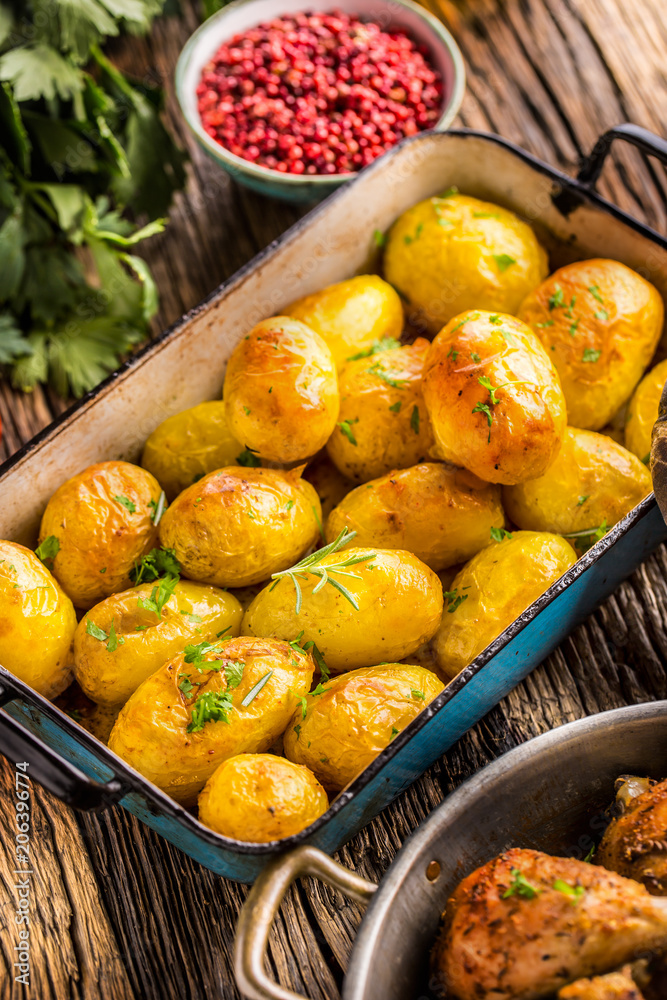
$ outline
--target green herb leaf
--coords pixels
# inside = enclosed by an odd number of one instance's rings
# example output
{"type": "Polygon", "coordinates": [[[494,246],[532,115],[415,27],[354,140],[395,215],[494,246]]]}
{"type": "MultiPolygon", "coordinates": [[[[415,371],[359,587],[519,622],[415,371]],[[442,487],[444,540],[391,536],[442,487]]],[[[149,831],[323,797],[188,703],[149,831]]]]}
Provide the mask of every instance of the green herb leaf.
{"type": "Polygon", "coordinates": [[[599,320],[605,322],[609,321],[609,313],[606,309],[602,308],[595,312],[594,317],[599,320]]]}
{"type": "Polygon", "coordinates": [[[508,889],[503,893],[501,898],[505,899],[516,895],[526,899],[532,899],[537,897],[541,892],[528,882],[519,869],[511,868],[512,881],[508,889]]]}
{"type": "Polygon", "coordinates": [[[426,696],[424,692],[416,689],[412,689],[411,694],[412,698],[416,700],[425,700],[426,696]]]}
{"type": "Polygon", "coordinates": [[[220,692],[209,691],[198,696],[192,708],[191,721],[188,725],[186,732],[191,733],[201,731],[207,722],[220,721],[229,724],[230,720],[229,715],[233,707],[231,696],[227,690],[220,692]]]}
{"type": "Polygon", "coordinates": [[[146,598],[139,598],[137,602],[137,606],[145,610],[149,610],[160,616],[165,605],[173,595],[175,587],[179,581],[179,576],[168,576],[161,579],[158,584],[152,590],[150,597],[146,598]]]}
{"type": "Polygon", "coordinates": [[[600,292],[598,285],[593,285],[588,287],[589,291],[599,303],[603,303],[604,299],[600,292]]]}
{"type": "Polygon", "coordinates": [[[503,528],[492,527],[490,530],[490,536],[493,541],[497,542],[501,542],[506,539],[512,539],[512,533],[503,528]]]}
{"type": "Polygon", "coordinates": [[[590,495],[582,495],[578,498],[577,505],[580,506],[584,504],[586,500],[590,498],[590,495]]]}
{"type": "Polygon", "coordinates": [[[516,263],[516,259],[506,254],[492,254],[501,273],[504,273],[508,268],[516,263]]]}
{"type": "Polygon", "coordinates": [[[194,686],[191,681],[189,677],[185,674],[179,674],[179,682],[178,686],[187,699],[189,698],[191,693],[194,689],[194,686]]]}
{"type": "Polygon", "coordinates": [[[237,465],[244,467],[261,467],[261,460],[253,449],[246,447],[236,458],[237,465]]]}
{"type": "Polygon", "coordinates": [[[417,405],[415,405],[412,411],[410,420],[410,424],[411,428],[415,434],[419,434],[420,426],[420,416],[419,409],[417,405]]]}
{"type": "Polygon", "coordinates": [[[377,361],[371,367],[367,369],[367,372],[381,379],[394,388],[400,389],[404,388],[406,380],[404,379],[397,379],[384,371],[381,366],[381,362],[377,361]]]}
{"type": "Polygon", "coordinates": [[[273,674],[273,669],[271,669],[257,682],[244,698],[241,703],[243,707],[248,707],[260,692],[273,674]]]}
{"type": "Polygon", "coordinates": [[[561,879],[556,879],[553,885],[553,888],[569,897],[573,905],[577,905],[580,900],[586,891],[585,887],[581,885],[571,885],[561,879]]]}
{"type": "Polygon", "coordinates": [[[52,568],[53,562],[60,549],[60,543],[56,536],[51,535],[44,539],[34,552],[37,556],[49,569],[52,568]]]}
{"type": "Polygon", "coordinates": [[[201,623],[203,619],[199,616],[195,614],[179,608],[179,613],[190,621],[194,623],[201,623]]]}
{"type": "Polygon", "coordinates": [[[588,363],[594,363],[598,361],[602,353],[600,349],[594,349],[588,347],[584,349],[582,357],[582,361],[588,363]]]}
{"type": "Polygon", "coordinates": [[[86,633],[99,641],[107,642],[108,636],[106,632],[94,623],[91,619],[87,618],[86,621],[86,633]]]}
{"type": "Polygon", "coordinates": [[[402,406],[402,402],[400,401],[395,402],[397,403],[392,404],[389,408],[390,412],[396,413],[400,412],[401,406],[402,406]]]}
{"type": "Polygon", "coordinates": [[[113,498],[130,512],[132,513],[136,512],[136,504],[127,497],[123,495],[117,495],[113,498]]]}
{"type": "MultiPolygon", "coordinates": [[[[489,405],[479,400],[471,411],[473,414],[478,412],[484,414],[487,420],[488,427],[491,428],[493,420],[493,415],[489,405]]],[[[490,441],[490,434],[489,439],[490,441]]]]}
{"type": "Polygon", "coordinates": [[[352,424],[357,423],[359,418],[356,418],[352,420],[345,420],[338,423],[337,425],[340,429],[341,433],[349,440],[352,445],[357,446],[357,441],[352,430],[352,424]]]}
{"type": "Polygon", "coordinates": [[[447,355],[447,358],[451,357],[454,362],[457,360],[459,353],[458,351],[454,350],[453,346],[451,346],[449,351],[447,355]]]}
{"type": "Polygon", "coordinates": [[[444,591],[443,596],[446,603],[448,613],[454,613],[463,602],[468,599],[468,594],[458,594],[458,588],[455,588],[451,591],[444,591]]]}
{"type": "Polygon", "coordinates": [[[155,580],[162,576],[179,576],[181,569],[180,564],[177,560],[175,550],[168,548],[154,548],[133,567],[129,574],[130,578],[135,585],[155,580]]]}
{"type": "Polygon", "coordinates": [[[562,288],[558,285],[554,285],[554,293],[548,298],[548,307],[550,311],[556,308],[561,308],[564,304],[564,294],[562,288]]]}
{"type": "Polygon", "coordinates": [[[109,633],[109,637],[107,645],[107,650],[110,652],[114,652],[118,647],[120,645],[124,644],[124,638],[118,638],[115,628],[114,620],[112,617],[109,633]]]}
{"type": "Polygon", "coordinates": [[[239,686],[243,677],[245,667],[245,663],[242,661],[235,661],[231,660],[226,662],[224,668],[227,684],[227,689],[231,690],[239,686]]]}
{"type": "Polygon", "coordinates": [[[222,653],[222,647],[218,644],[205,640],[197,644],[189,644],[185,646],[184,653],[184,661],[193,665],[197,670],[202,671],[219,669],[210,661],[206,660],[206,655],[212,653],[222,653]]]}
{"type": "Polygon", "coordinates": [[[390,337],[386,337],[380,340],[375,340],[372,345],[368,348],[348,357],[346,361],[353,361],[363,359],[385,351],[397,349],[403,346],[400,341],[390,337]]]}
{"type": "Polygon", "coordinates": [[[381,248],[385,246],[387,239],[386,235],[381,231],[375,228],[373,235],[374,242],[377,248],[381,248]]]}
{"type": "Polygon", "coordinates": [[[276,580],[271,589],[275,588],[281,580],[286,577],[290,579],[294,586],[296,594],[296,614],[300,613],[302,601],[302,592],[299,579],[307,579],[308,573],[319,577],[319,581],[313,589],[313,594],[317,594],[327,584],[338,590],[355,609],[360,610],[356,597],[336,579],[331,578],[331,574],[357,579],[361,579],[358,574],[351,571],[350,567],[363,562],[368,562],[377,556],[375,552],[364,555],[349,555],[337,562],[322,566],[321,562],[325,557],[338,551],[356,536],[356,532],[351,532],[345,527],[334,541],[305,557],[298,563],[286,570],[274,573],[270,579],[276,580]]]}
{"type": "Polygon", "coordinates": [[[167,505],[166,500],[166,495],[164,491],[161,491],[160,496],[157,502],[152,499],[148,502],[148,507],[151,511],[151,519],[156,528],[159,524],[167,505]]]}

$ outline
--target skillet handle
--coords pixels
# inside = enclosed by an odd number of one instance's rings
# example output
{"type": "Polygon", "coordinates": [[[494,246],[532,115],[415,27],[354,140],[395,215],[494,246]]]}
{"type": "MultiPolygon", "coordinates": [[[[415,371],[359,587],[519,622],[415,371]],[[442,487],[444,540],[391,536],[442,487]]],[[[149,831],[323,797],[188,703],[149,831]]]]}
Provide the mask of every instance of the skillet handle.
{"type": "Polygon", "coordinates": [[[646,154],[658,157],[667,167],[667,140],[640,126],[629,123],[624,123],[610,129],[599,137],[592,151],[584,160],[577,176],[579,182],[590,187],[594,187],[601,174],[605,162],[615,139],[621,139],[630,143],[646,154]]]}
{"type": "MultiPolygon", "coordinates": [[[[90,778],[59,755],[5,711],[0,710],[0,751],[14,766],[18,762],[27,762],[26,777],[37,782],[66,804],[80,810],[95,811],[103,809],[117,802],[127,792],[120,781],[115,778],[103,783],[90,778]]],[[[3,670],[4,677],[0,678],[0,706],[15,700],[17,694],[7,673],[3,670]]]]}
{"type": "Polygon", "coordinates": [[[287,889],[300,876],[314,876],[362,905],[368,904],[378,886],[362,878],[334,861],[326,854],[312,846],[302,846],[276,860],[266,867],[257,879],[246,900],[239,918],[234,948],[234,969],[239,991],[251,1000],[303,1000],[299,996],[270,979],[264,969],[269,933],[287,889]]]}

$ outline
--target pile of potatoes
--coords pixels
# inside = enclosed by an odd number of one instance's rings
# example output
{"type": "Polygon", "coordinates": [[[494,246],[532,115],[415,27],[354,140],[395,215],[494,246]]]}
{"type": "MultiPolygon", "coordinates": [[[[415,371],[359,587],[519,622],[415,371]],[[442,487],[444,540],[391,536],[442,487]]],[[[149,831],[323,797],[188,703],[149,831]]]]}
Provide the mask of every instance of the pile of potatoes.
{"type": "Polygon", "coordinates": [[[238,840],[273,841],[302,830],[326,811],[330,796],[339,793],[504,629],[651,490],[647,458],[667,361],[645,374],[661,337],[664,305],[656,289],[640,275],[614,260],[585,260],[548,273],[547,256],[528,225],[505,209],[450,190],[413,207],[384,236],[383,274],[355,277],[302,299],[245,333],[228,361],[222,400],[208,401],[164,421],[146,442],[140,466],[112,460],[89,467],[59,487],[45,509],[36,553],[9,541],[0,542],[0,662],[47,697],[56,698],[75,677],[84,722],[130,765],[187,808],[198,804],[201,822],[238,840]],[[618,415],[628,401],[624,443],[618,415]]]}

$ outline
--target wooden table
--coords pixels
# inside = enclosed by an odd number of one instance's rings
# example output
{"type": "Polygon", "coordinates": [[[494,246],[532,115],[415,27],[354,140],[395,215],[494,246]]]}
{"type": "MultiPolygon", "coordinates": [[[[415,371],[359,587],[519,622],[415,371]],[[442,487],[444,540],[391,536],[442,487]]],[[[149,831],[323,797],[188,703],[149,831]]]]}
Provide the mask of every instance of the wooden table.
{"type": "MultiPolygon", "coordinates": [[[[0,998],[112,1000],[237,997],[230,964],[235,921],[247,890],[202,869],[119,808],[97,815],[76,815],[35,786],[33,800],[32,976],[28,990],[13,982],[15,890],[11,849],[14,835],[8,807],[0,809],[0,835],[7,850],[0,855],[0,998]]],[[[431,0],[461,45],[468,69],[468,89],[458,124],[495,131],[571,173],[602,130],[627,119],[667,135],[667,30],[660,0],[431,0]]],[[[439,802],[473,771],[518,743],[572,719],[622,705],[667,697],[667,552],[663,549],[651,558],[537,670],[440,760],[429,772],[340,852],[340,861],[378,881],[406,837],[439,802]]],[[[168,115],[175,133],[192,155],[187,191],[177,198],[168,232],[145,247],[163,296],[157,327],[171,323],[297,219],[300,211],[241,190],[196,150],[178,116],[171,78],[178,52],[198,20],[185,1],[183,18],[160,21],[149,40],[126,40],[113,56],[136,76],[163,79],[168,91],[168,115]]],[[[322,885],[304,883],[291,890],[271,943],[270,962],[280,982],[315,999],[337,999],[360,912],[322,885]]],[[[666,231],[665,173],[621,146],[600,183],[603,193],[659,230],[666,231]]],[[[0,412],[5,430],[0,455],[3,459],[51,419],[65,405],[47,392],[24,397],[1,385],[0,412]]],[[[3,803],[13,798],[13,769],[0,762],[3,803]]]]}

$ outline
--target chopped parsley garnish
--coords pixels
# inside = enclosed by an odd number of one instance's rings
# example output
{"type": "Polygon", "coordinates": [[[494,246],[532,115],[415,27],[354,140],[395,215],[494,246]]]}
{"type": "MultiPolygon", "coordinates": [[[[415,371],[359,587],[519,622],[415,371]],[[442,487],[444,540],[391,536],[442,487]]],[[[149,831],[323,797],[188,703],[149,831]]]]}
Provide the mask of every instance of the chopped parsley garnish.
{"type": "Polygon", "coordinates": [[[582,361],[588,363],[594,363],[598,361],[602,353],[600,349],[594,349],[588,347],[584,349],[582,357],[582,361]]]}
{"type": "Polygon", "coordinates": [[[512,533],[508,531],[504,528],[492,527],[490,530],[490,535],[491,539],[495,542],[501,542],[506,539],[512,539],[512,533]]]}
{"type": "Polygon", "coordinates": [[[569,332],[571,336],[575,336],[581,319],[575,319],[571,324],[569,328],[569,332]]]}
{"type": "Polygon", "coordinates": [[[505,899],[516,895],[526,899],[532,899],[539,895],[540,890],[537,889],[528,882],[519,869],[511,868],[512,881],[509,887],[503,894],[501,898],[505,899]]]}
{"type": "Polygon", "coordinates": [[[164,605],[168,602],[173,595],[175,587],[179,581],[179,576],[168,576],[161,579],[157,585],[152,589],[150,597],[146,598],[139,598],[137,602],[137,606],[145,610],[149,610],[161,617],[164,605]]]}
{"type": "Polygon", "coordinates": [[[411,428],[415,434],[419,434],[420,424],[420,416],[419,409],[417,405],[415,405],[412,411],[410,420],[410,424],[411,428]]]}
{"type": "Polygon", "coordinates": [[[493,415],[489,405],[479,400],[471,411],[473,414],[479,412],[484,414],[487,420],[489,429],[488,442],[490,442],[490,430],[493,420],[493,415]]]}
{"type": "Polygon", "coordinates": [[[136,512],[136,504],[125,495],[115,495],[114,500],[118,502],[130,512],[132,513],[136,512]]]}
{"type": "Polygon", "coordinates": [[[399,729],[394,726],[393,725],[391,732],[391,739],[395,738],[398,734],[399,733],[399,729]]]}
{"type": "Polygon", "coordinates": [[[500,325],[503,321],[500,315],[496,314],[492,314],[494,315],[489,316],[489,322],[494,325],[500,325]]]}
{"type": "Polygon", "coordinates": [[[506,254],[492,254],[501,273],[504,273],[508,268],[516,263],[516,259],[506,254]]]}
{"type": "Polygon", "coordinates": [[[596,850],[596,845],[593,843],[583,860],[586,863],[591,863],[591,862],[596,850]]]}
{"type": "Polygon", "coordinates": [[[456,331],[469,321],[479,318],[479,314],[478,312],[471,315],[467,315],[462,319],[450,330],[450,334],[456,331]]]}
{"type": "Polygon", "coordinates": [[[194,686],[191,681],[189,677],[185,674],[180,674],[178,687],[185,696],[187,698],[189,698],[191,693],[194,689],[194,686]]]}
{"type": "Polygon", "coordinates": [[[561,879],[556,879],[553,885],[553,888],[569,897],[573,905],[577,905],[580,900],[586,891],[585,887],[580,885],[571,885],[561,879]]]}
{"type": "Polygon", "coordinates": [[[416,228],[414,236],[407,235],[407,234],[403,237],[404,244],[409,245],[418,239],[423,229],[423,223],[419,223],[416,228]]]}
{"type": "Polygon", "coordinates": [[[151,499],[148,504],[148,506],[151,511],[151,519],[154,525],[158,525],[166,508],[166,495],[163,490],[161,492],[158,501],[151,499]]]}
{"type": "Polygon", "coordinates": [[[381,231],[375,228],[373,235],[374,242],[376,247],[380,248],[384,247],[387,241],[387,236],[381,231]]]}
{"type": "Polygon", "coordinates": [[[201,623],[202,621],[201,617],[191,612],[185,610],[179,609],[179,613],[190,621],[196,623],[201,623]]]}
{"type": "Polygon", "coordinates": [[[358,353],[347,358],[346,361],[353,361],[363,359],[385,351],[397,349],[402,346],[400,342],[394,338],[390,337],[386,337],[380,340],[375,340],[370,347],[358,353]]]}
{"type": "Polygon", "coordinates": [[[499,218],[499,213],[479,212],[473,212],[473,218],[499,218]]]}
{"type": "Polygon", "coordinates": [[[562,289],[559,285],[556,284],[554,292],[548,299],[548,309],[551,311],[564,305],[564,295],[562,289]]]}
{"type": "Polygon", "coordinates": [[[187,727],[187,733],[202,731],[206,722],[215,721],[220,721],[230,724],[229,714],[233,707],[231,696],[227,690],[220,692],[206,692],[198,696],[192,708],[191,721],[187,727]]]}
{"type": "Polygon", "coordinates": [[[595,312],[594,317],[598,320],[605,322],[609,320],[609,314],[607,310],[602,308],[595,312]]]}
{"type": "Polygon", "coordinates": [[[348,440],[352,445],[357,446],[357,441],[353,432],[351,424],[358,423],[359,418],[354,418],[356,419],[344,420],[337,424],[341,432],[348,440]]]}
{"type": "Polygon", "coordinates": [[[240,704],[244,707],[248,707],[260,692],[273,674],[273,669],[270,669],[253,687],[244,698],[240,704]]]}
{"type": "Polygon", "coordinates": [[[603,303],[604,299],[600,292],[598,285],[593,285],[588,287],[589,291],[599,303],[603,303]]]}
{"type": "Polygon", "coordinates": [[[551,319],[546,321],[540,322],[535,324],[536,327],[541,328],[546,328],[554,325],[555,320],[551,319]]]}
{"type": "Polygon", "coordinates": [[[389,410],[394,413],[398,413],[400,410],[402,405],[402,401],[398,401],[391,406],[390,405],[389,410]]]}
{"type": "Polygon", "coordinates": [[[322,695],[332,688],[324,686],[322,682],[318,682],[317,686],[309,693],[311,697],[317,697],[322,695]]]}
{"type": "Polygon", "coordinates": [[[381,368],[381,363],[378,361],[365,371],[381,379],[394,388],[400,389],[404,388],[406,380],[405,378],[399,379],[388,374],[381,368]]]}
{"type": "Polygon", "coordinates": [[[582,495],[578,498],[577,505],[580,506],[584,504],[586,500],[590,498],[590,495],[582,495]]]}
{"type": "Polygon", "coordinates": [[[308,706],[307,699],[305,696],[301,696],[297,699],[300,702],[302,715],[302,719],[306,718],[308,706]]]}
{"type": "Polygon", "coordinates": [[[448,358],[451,357],[453,361],[456,361],[458,357],[459,353],[458,351],[454,350],[453,346],[451,346],[449,351],[447,355],[448,358]]]}
{"type": "MultiPolygon", "coordinates": [[[[447,604],[447,609],[448,613],[454,613],[461,604],[468,598],[469,594],[463,594],[459,595],[458,588],[455,588],[451,591],[444,591],[443,596],[447,604]]],[[[469,589],[467,587],[462,589],[469,589]]]]}
{"type": "Polygon", "coordinates": [[[206,654],[223,652],[220,644],[211,643],[205,640],[197,644],[187,644],[184,650],[184,659],[186,663],[191,663],[198,671],[219,669],[205,659],[206,654]]]}
{"type": "Polygon", "coordinates": [[[299,724],[298,724],[293,727],[293,731],[294,731],[296,735],[297,741],[300,740],[301,725],[299,724]]]}
{"type": "Polygon", "coordinates": [[[609,529],[606,519],[596,528],[587,529],[562,535],[566,538],[582,539],[582,541],[576,546],[585,551],[605,536],[609,529]]]}
{"type": "Polygon", "coordinates": [[[135,563],[129,574],[130,578],[135,585],[155,580],[162,576],[179,576],[181,568],[174,549],[166,548],[155,548],[143,557],[139,563],[135,563]]]}
{"type": "Polygon", "coordinates": [[[115,629],[114,620],[112,619],[109,632],[108,634],[90,619],[86,617],[86,633],[99,641],[106,643],[106,647],[109,652],[114,652],[119,646],[124,644],[125,640],[118,637],[115,629]]]}
{"type": "Polygon", "coordinates": [[[576,296],[573,295],[570,302],[565,314],[566,318],[573,319],[573,310],[576,303],[576,296]]]}
{"type": "Polygon", "coordinates": [[[261,460],[257,455],[256,451],[247,446],[236,458],[237,465],[244,467],[261,467],[261,460]]]}
{"type": "Polygon", "coordinates": [[[245,661],[238,661],[230,660],[225,663],[224,670],[227,683],[227,689],[231,690],[239,686],[243,676],[245,665],[245,661]]]}
{"type": "Polygon", "coordinates": [[[290,511],[294,505],[294,500],[289,500],[284,506],[285,511],[290,511]]]}
{"type": "Polygon", "coordinates": [[[418,700],[425,700],[426,696],[424,692],[420,690],[416,689],[411,689],[411,695],[413,699],[418,700]]]}
{"type": "Polygon", "coordinates": [[[459,193],[458,187],[454,186],[450,186],[442,193],[438,197],[442,199],[448,198],[459,193]]]}
{"type": "Polygon", "coordinates": [[[470,355],[471,358],[474,363],[479,363],[481,362],[481,358],[479,354],[475,352],[471,352],[470,355]]]}
{"type": "Polygon", "coordinates": [[[250,407],[244,405],[243,407],[244,413],[246,416],[250,415],[251,411],[250,407]]]}
{"type": "Polygon", "coordinates": [[[57,536],[51,535],[44,539],[34,552],[37,556],[49,569],[52,568],[53,561],[60,549],[60,544],[57,536]]]}

